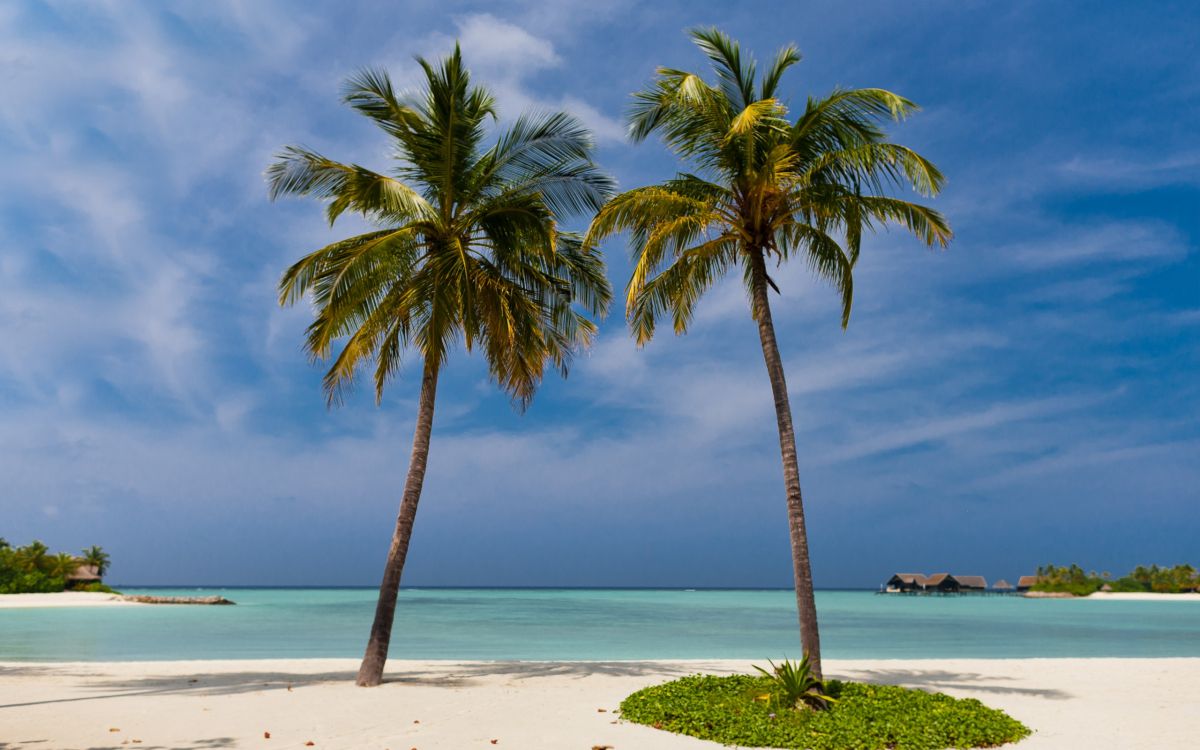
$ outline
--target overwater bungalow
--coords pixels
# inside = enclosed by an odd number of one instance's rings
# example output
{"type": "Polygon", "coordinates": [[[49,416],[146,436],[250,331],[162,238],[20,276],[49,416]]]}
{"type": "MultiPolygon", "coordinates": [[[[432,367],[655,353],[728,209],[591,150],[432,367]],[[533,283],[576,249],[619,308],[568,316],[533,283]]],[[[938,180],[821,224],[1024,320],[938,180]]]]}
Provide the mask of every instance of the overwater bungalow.
{"type": "Polygon", "coordinates": [[[929,576],[919,573],[896,573],[889,579],[884,589],[884,593],[981,593],[986,591],[987,583],[985,577],[970,575],[954,575],[947,573],[940,573],[929,576]]]}
{"type": "Polygon", "coordinates": [[[973,575],[956,575],[952,577],[958,582],[961,591],[968,592],[985,592],[987,589],[987,581],[983,576],[973,575]]]}
{"type": "Polygon", "coordinates": [[[926,590],[935,591],[941,593],[959,593],[962,587],[958,579],[954,576],[948,573],[939,573],[928,577],[926,584],[926,590]]]}
{"type": "Polygon", "coordinates": [[[1038,582],[1038,576],[1034,575],[1027,575],[1019,577],[1016,589],[1019,592],[1026,592],[1030,590],[1032,586],[1038,582]]]}
{"type": "Polygon", "coordinates": [[[1009,583],[1006,580],[1002,579],[993,584],[992,589],[998,592],[1009,592],[1014,589],[1013,585],[1009,583]]]}
{"type": "Polygon", "coordinates": [[[925,587],[927,578],[924,574],[916,573],[896,573],[888,580],[885,590],[890,593],[906,593],[921,590],[925,587]]]}

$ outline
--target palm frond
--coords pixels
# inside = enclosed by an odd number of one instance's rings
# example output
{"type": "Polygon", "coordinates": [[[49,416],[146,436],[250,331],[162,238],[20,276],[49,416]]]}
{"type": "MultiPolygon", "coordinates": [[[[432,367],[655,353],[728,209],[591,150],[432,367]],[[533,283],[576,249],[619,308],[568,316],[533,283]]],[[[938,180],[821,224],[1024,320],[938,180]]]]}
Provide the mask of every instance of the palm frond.
{"type": "Polygon", "coordinates": [[[935,165],[911,149],[891,143],[868,143],[848,148],[831,150],[810,161],[801,179],[811,182],[829,182],[835,184],[869,184],[874,192],[882,192],[889,186],[907,184],[920,195],[933,196],[940,192],[945,180],[944,176],[935,165]]]}
{"type": "Polygon", "coordinates": [[[741,54],[740,45],[715,27],[693,29],[690,33],[692,40],[710,60],[717,75],[722,89],[729,100],[739,105],[739,109],[744,109],[758,98],[755,93],[756,64],[752,57],[744,61],[741,54]]]}
{"type": "Polygon", "coordinates": [[[848,327],[853,299],[853,261],[836,240],[818,228],[802,222],[790,222],[779,227],[776,241],[783,251],[781,256],[786,258],[789,250],[802,249],[804,258],[809,268],[815,275],[831,284],[842,296],[842,328],[848,327]]]}
{"type": "Polygon", "coordinates": [[[379,222],[402,222],[431,217],[434,213],[432,208],[421,195],[399,181],[379,174],[357,165],[347,165],[326,158],[317,153],[299,146],[287,146],[276,156],[276,160],[266,171],[270,198],[274,200],[285,194],[308,195],[328,200],[327,217],[331,225],[348,209],[379,222]]]}
{"type": "Polygon", "coordinates": [[[761,98],[774,98],[783,74],[792,66],[800,62],[801,55],[797,47],[793,44],[789,44],[780,50],[770,66],[763,73],[760,91],[761,98]]]}
{"type": "Polygon", "coordinates": [[[696,305],[705,292],[735,264],[738,256],[739,241],[737,236],[726,234],[682,251],[673,263],[658,275],[635,286],[636,279],[630,282],[626,312],[628,322],[639,347],[653,338],[658,318],[670,313],[674,331],[678,335],[685,334],[692,319],[696,305]]]}
{"type": "Polygon", "coordinates": [[[855,202],[861,207],[860,211],[882,222],[898,224],[902,226],[928,246],[947,247],[953,237],[953,233],[946,218],[936,210],[910,202],[888,197],[874,196],[862,196],[855,202]]]}
{"type": "Polygon", "coordinates": [[[748,105],[734,117],[729,126],[725,140],[727,141],[752,134],[763,127],[769,120],[774,120],[778,124],[787,125],[782,119],[784,111],[780,103],[772,98],[755,101],[748,105]]]}
{"type": "Polygon", "coordinates": [[[386,71],[365,67],[353,75],[343,84],[343,101],[372,120],[390,136],[401,139],[423,130],[424,122],[421,113],[413,101],[408,101],[396,92],[386,71]]]}

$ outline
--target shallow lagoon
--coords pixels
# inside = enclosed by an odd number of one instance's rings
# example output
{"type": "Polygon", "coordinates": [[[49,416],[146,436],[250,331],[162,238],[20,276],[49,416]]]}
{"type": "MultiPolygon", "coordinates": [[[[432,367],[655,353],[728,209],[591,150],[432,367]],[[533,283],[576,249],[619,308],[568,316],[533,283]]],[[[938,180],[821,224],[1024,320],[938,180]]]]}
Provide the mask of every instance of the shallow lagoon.
{"type": "MultiPolygon", "coordinates": [[[[405,589],[401,594],[391,652],[393,658],[575,660],[694,658],[774,658],[799,656],[793,593],[781,590],[405,589]]],[[[821,591],[816,594],[826,658],[884,658],[1135,657],[1200,656],[1200,603],[1031,599],[1003,596],[914,597],[877,595],[866,591],[821,591]]],[[[360,657],[374,611],[375,589],[253,589],[246,588],[130,589],[124,592],[192,596],[223,595],[238,603],[232,607],[162,605],[134,607],[0,610],[0,660],[136,660],[360,657]]]]}

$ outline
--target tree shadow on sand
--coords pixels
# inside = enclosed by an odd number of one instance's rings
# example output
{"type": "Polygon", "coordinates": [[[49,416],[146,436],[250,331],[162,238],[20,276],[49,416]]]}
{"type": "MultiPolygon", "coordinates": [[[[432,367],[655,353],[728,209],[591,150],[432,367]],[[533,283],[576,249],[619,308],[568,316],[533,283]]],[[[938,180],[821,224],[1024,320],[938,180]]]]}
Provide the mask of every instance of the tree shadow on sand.
{"type": "MultiPolygon", "coordinates": [[[[449,668],[449,672],[467,679],[491,676],[502,676],[520,679],[565,676],[579,679],[594,676],[625,677],[650,676],[671,677],[703,671],[708,665],[697,663],[691,664],[656,661],[576,661],[564,662],[520,661],[498,661],[456,664],[449,668]]],[[[402,682],[405,675],[401,674],[389,677],[388,681],[397,678],[402,682]]]]}
{"type": "Polygon", "coordinates": [[[1015,678],[975,673],[933,669],[872,669],[868,670],[840,670],[837,676],[860,682],[880,683],[938,690],[958,690],[983,693],[1017,695],[1046,698],[1052,700],[1066,700],[1074,697],[1070,693],[1057,689],[1028,688],[1010,684],[1015,678]]]}
{"type": "MultiPolygon", "coordinates": [[[[352,669],[320,672],[259,671],[217,672],[198,671],[192,674],[151,676],[131,678],[107,678],[84,670],[73,672],[58,667],[26,666],[5,667],[0,672],[0,677],[24,677],[48,675],[78,677],[83,683],[71,697],[2,704],[0,710],[31,706],[157,695],[183,695],[216,696],[299,689],[317,684],[342,684],[352,687],[356,674],[352,669]]],[[[424,663],[420,669],[405,668],[401,663],[385,674],[384,685],[454,688],[467,687],[488,676],[502,676],[519,679],[565,676],[584,678],[591,676],[649,676],[670,677],[696,672],[696,666],[648,661],[588,662],[539,662],[500,661],[492,662],[448,663],[434,667],[424,663]]]]}

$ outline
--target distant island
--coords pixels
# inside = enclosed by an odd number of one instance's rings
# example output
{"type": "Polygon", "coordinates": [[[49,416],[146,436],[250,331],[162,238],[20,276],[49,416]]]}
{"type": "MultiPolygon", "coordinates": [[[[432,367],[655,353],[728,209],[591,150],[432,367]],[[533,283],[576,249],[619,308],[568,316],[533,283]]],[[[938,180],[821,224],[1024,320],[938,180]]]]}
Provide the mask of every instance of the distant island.
{"type": "Polygon", "coordinates": [[[110,557],[100,546],[90,546],[77,556],[66,552],[51,553],[50,549],[41,541],[35,540],[22,547],[14,547],[6,540],[0,537],[0,594],[53,593],[69,590],[117,594],[120,593],[103,584],[102,579],[110,564],[110,557]]]}
{"type": "Polygon", "coordinates": [[[1168,568],[1155,565],[1137,567],[1127,575],[1114,579],[1109,572],[1084,571],[1080,566],[1073,564],[1068,567],[1061,567],[1051,564],[1038,568],[1035,580],[1028,589],[1033,592],[1067,594],[1075,596],[1088,596],[1097,592],[1178,594],[1200,592],[1200,576],[1194,566],[1183,564],[1168,568]]]}
{"type": "Polygon", "coordinates": [[[1050,564],[1038,568],[1036,574],[1019,576],[1016,587],[1001,579],[989,587],[984,576],[942,573],[927,575],[920,573],[896,573],[876,592],[886,594],[923,594],[946,595],[970,594],[1019,595],[1038,598],[1084,597],[1094,594],[1177,594],[1200,593],[1200,575],[1193,566],[1185,564],[1172,567],[1138,566],[1126,576],[1114,579],[1110,573],[1086,572],[1077,564],[1061,567],[1050,564]]]}
{"type": "Polygon", "coordinates": [[[52,553],[43,542],[36,540],[22,547],[15,547],[0,537],[0,595],[12,595],[1,603],[3,607],[108,605],[127,604],[177,604],[230,605],[235,603],[221,596],[187,597],[144,595],[124,595],[104,584],[102,578],[110,565],[110,556],[97,545],[83,550],[79,556],[64,552],[52,553]],[[105,594],[110,596],[85,596],[88,594],[105,594]]]}

